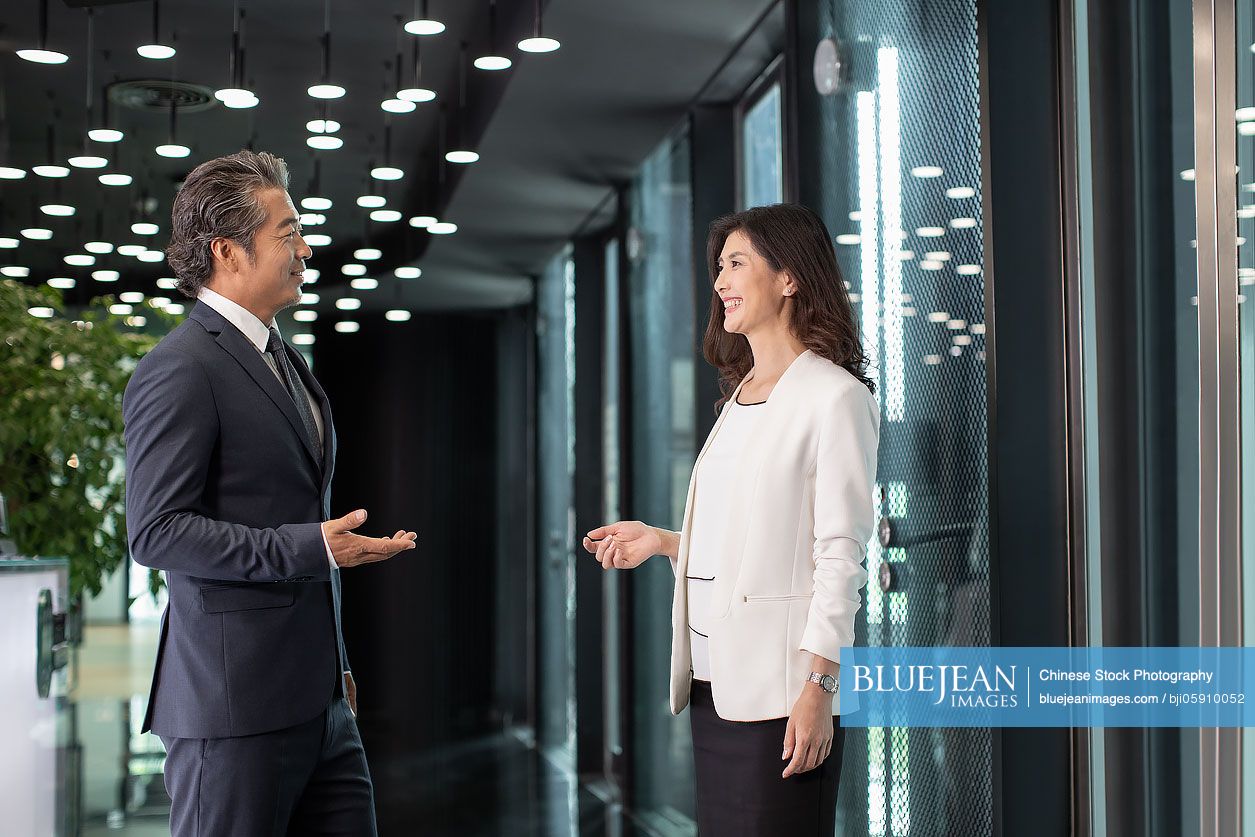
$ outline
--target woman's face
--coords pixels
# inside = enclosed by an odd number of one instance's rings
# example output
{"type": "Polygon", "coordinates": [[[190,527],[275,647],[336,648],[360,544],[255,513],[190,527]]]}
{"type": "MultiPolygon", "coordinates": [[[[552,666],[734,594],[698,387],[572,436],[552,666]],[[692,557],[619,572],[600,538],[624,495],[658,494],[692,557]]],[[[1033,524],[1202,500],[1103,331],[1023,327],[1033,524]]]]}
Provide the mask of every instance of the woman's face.
{"type": "Polygon", "coordinates": [[[747,335],[776,328],[787,330],[789,325],[787,306],[788,299],[796,292],[796,284],[786,271],[773,271],[766,261],[752,246],[748,237],[738,230],[728,235],[719,258],[714,287],[724,305],[724,328],[726,332],[747,335]]]}

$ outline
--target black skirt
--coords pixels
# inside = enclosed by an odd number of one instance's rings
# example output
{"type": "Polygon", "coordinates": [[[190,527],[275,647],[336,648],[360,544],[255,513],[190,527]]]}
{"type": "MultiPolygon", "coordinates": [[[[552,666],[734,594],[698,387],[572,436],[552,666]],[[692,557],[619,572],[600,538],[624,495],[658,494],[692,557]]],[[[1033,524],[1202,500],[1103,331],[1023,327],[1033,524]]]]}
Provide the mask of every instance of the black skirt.
{"type": "Polygon", "coordinates": [[[732,722],[721,719],[715,711],[709,682],[694,680],[691,687],[690,712],[694,753],[699,837],[832,837],[835,829],[836,801],[845,732],[834,719],[834,741],[829,757],[813,770],[784,779],[780,776],[788,762],[781,760],[787,718],[753,722],[732,722]]]}

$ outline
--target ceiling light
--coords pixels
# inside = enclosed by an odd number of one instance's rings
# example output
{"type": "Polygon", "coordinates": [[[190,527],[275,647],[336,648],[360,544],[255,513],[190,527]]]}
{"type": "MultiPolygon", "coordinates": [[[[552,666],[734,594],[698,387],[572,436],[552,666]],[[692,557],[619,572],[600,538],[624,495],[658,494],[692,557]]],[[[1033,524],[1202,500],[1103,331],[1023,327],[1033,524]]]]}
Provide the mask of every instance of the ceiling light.
{"type": "Polygon", "coordinates": [[[388,321],[395,322],[405,322],[411,319],[411,314],[408,310],[396,309],[385,311],[385,317],[388,321]]]}
{"type": "Polygon", "coordinates": [[[331,236],[324,234],[315,233],[304,237],[305,243],[311,247],[318,247],[329,246],[332,242],[331,236]]]}
{"type": "Polygon", "coordinates": [[[183,158],[190,155],[190,149],[186,146],[176,143],[167,143],[156,147],[155,150],[158,155],[169,158],[183,158]]]}
{"type": "Polygon", "coordinates": [[[121,245],[116,248],[116,252],[120,255],[131,257],[135,257],[148,249],[143,245],[133,243],[121,245]]]}
{"type": "Polygon", "coordinates": [[[0,166],[0,179],[12,180],[23,179],[26,175],[26,171],[20,168],[8,166],[0,166]]]}
{"type": "Polygon", "coordinates": [[[367,272],[367,268],[363,265],[355,263],[350,263],[342,266],[341,271],[344,275],[351,276],[362,276],[367,272]]]}
{"type": "Polygon", "coordinates": [[[103,157],[92,155],[79,155],[68,159],[71,166],[81,168],[102,168],[106,166],[109,161],[103,157]]]}
{"type": "Polygon", "coordinates": [[[847,233],[836,236],[836,243],[842,245],[856,245],[860,243],[862,237],[858,234],[847,233]]]}
{"type": "Polygon", "coordinates": [[[946,230],[942,227],[922,227],[916,229],[916,234],[921,237],[930,238],[943,236],[946,230]]]}
{"type": "Polygon", "coordinates": [[[979,275],[981,271],[980,265],[970,264],[958,265],[955,272],[959,275],[979,275]]]}
{"type": "Polygon", "coordinates": [[[327,134],[334,133],[340,130],[341,124],[335,120],[325,119],[317,119],[307,122],[306,127],[309,132],[319,134],[327,134]]]}
{"type": "Polygon", "coordinates": [[[327,83],[321,83],[308,87],[307,92],[311,97],[321,99],[334,99],[343,97],[346,93],[345,88],[338,85],[327,83]]]}
{"type": "Polygon", "coordinates": [[[936,166],[918,166],[911,169],[911,174],[915,177],[923,179],[930,179],[940,177],[944,172],[943,168],[936,166]]]}
{"type": "Polygon", "coordinates": [[[166,313],[176,316],[182,316],[185,310],[185,306],[180,303],[172,303],[166,307],[166,313]]]}
{"type": "Polygon", "coordinates": [[[292,336],[292,343],[295,345],[306,346],[315,344],[315,335],[306,333],[300,333],[292,336]]]}
{"type": "Polygon", "coordinates": [[[159,232],[159,228],[157,224],[150,222],[137,222],[132,224],[130,228],[133,233],[137,235],[154,235],[159,232]]]}
{"type": "Polygon", "coordinates": [[[416,104],[410,100],[399,98],[384,99],[380,105],[382,110],[391,113],[403,114],[413,112],[416,108],[416,104]]]}
{"type": "Polygon", "coordinates": [[[115,143],[121,141],[125,134],[120,130],[109,128],[96,128],[88,131],[88,137],[93,141],[105,143],[115,143]]]}
{"type": "Polygon", "coordinates": [[[63,260],[67,265],[79,267],[91,266],[95,264],[96,260],[95,255],[85,254],[71,254],[65,256],[63,260]]]}
{"type": "Polygon", "coordinates": [[[361,306],[361,300],[350,297],[345,297],[336,300],[335,305],[337,309],[348,311],[358,310],[361,306]]]}
{"type": "Polygon", "coordinates": [[[382,252],[375,248],[360,248],[354,251],[354,258],[361,260],[368,261],[375,260],[381,258],[382,252]]]}
{"type": "Polygon", "coordinates": [[[455,233],[458,229],[457,225],[451,222],[439,221],[428,225],[427,231],[432,234],[439,235],[446,235],[455,233]]]}
{"type": "Polygon", "coordinates": [[[34,227],[21,230],[21,235],[26,238],[32,240],[49,240],[52,236],[52,231],[45,228],[34,227]]]}
{"type": "Polygon", "coordinates": [[[315,213],[302,213],[299,217],[299,223],[303,226],[318,226],[326,223],[326,215],[315,213]]]}
{"type": "Polygon", "coordinates": [[[445,158],[448,162],[458,164],[469,164],[479,161],[479,154],[473,151],[467,150],[453,150],[446,153],[445,158]]]}
{"type": "Polygon", "coordinates": [[[0,237],[0,249],[13,249],[18,247],[20,243],[18,240],[10,237],[0,237]]]}
{"type": "Polygon", "coordinates": [[[76,285],[76,279],[68,277],[54,277],[47,280],[47,284],[51,287],[61,290],[66,290],[73,289],[76,285]]]}
{"type": "Polygon", "coordinates": [[[66,167],[52,164],[40,165],[32,167],[31,171],[36,175],[49,178],[60,178],[68,176],[70,170],[66,167]]]}
{"type": "Polygon", "coordinates": [[[421,36],[427,36],[439,34],[445,31],[445,25],[441,22],[430,17],[427,8],[427,0],[422,0],[422,5],[418,14],[404,25],[404,30],[408,33],[421,36]]]}
{"type": "Polygon", "coordinates": [[[357,206],[370,209],[384,207],[386,204],[386,197],[375,195],[364,195],[357,198],[357,206]]]}
{"type": "Polygon", "coordinates": [[[302,208],[313,211],[322,212],[330,209],[333,204],[331,200],[324,197],[310,196],[302,198],[301,203],[302,208]]]}
{"type": "Polygon", "coordinates": [[[131,175],[119,173],[107,173],[99,176],[98,179],[102,185],[111,186],[126,186],[131,184],[133,180],[131,175]]]}
{"type": "Polygon", "coordinates": [[[25,278],[29,277],[30,271],[29,267],[21,266],[11,265],[9,266],[0,267],[0,275],[12,278],[25,278]]]}
{"type": "Polygon", "coordinates": [[[436,93],[432,90],[426,88],[416,87],[399,90],[396,98],[417,104],[433,101],[436,97],[436,93]]]}
{"type": "Polygon", "coordinates": [[[318,312],[313,310],[299,310],[293,313],[293,320],[300,322],[313,322],[317,320],[318,316],[318,312]]]}
{"type": "Polygon", "coordinates": [[[91,275],[94,280],[107,283],[116,282],[120,276],[119,272],[115,270],[102,270],[93,271],[91,275]]]}
{"type": "Polygon", "coordinates": [[[420,268],[411,266],[402,266],[394,269],[394,276],[399,279],[416,279],[421,277],[422,273],[420,268]]]}
{"type": "Polygon", "coordinates": [[[40,207],[41,212],[47,215],[57,217],[69,217],[75,215],[75,209],[73,206],[61,204],[45,204],[40,207]]]}
{"type": "Polygon", "coordinates": [[[31,316],[44,319],[51,318],[55,313],[54,309],[49,307],[38,306],[28,309],[28,312],[31,316]]]}
{"type": "Polygon", "coordinates": [[[111,314],[119,316],[124,316],[132,314],[134,309],[130,304],[122,303],[117,303],[110,305],[108,309],[111,314]]]}
{"type": "Polygon", "coordinates": [[[17,55],[21,58],[32,63],[49,64],[60,64],[68,61],[68,55],[57,51],[41,49],[23,49],[17,51],[17,55]]]}
{"type": "Polygon", "coordinates": [[[142,57],[153,60],[165,60],[173,57],[176,53],[175,48],[161,44],[154,43],[142,45],[136,48],[136,52],[142,57]]]}
{"type": "Polygon", "coordinates": [[[310,268],[306,268],[303,274],[304,282],[306,284],[314,284],[320,277],[320,272],[318,269],[310,268]]]}
{"type": "Polygon", "coordinates": [[[177,289],[178,284],[176,279],[172,277],[161,277],[156,280],[156,285],[160,288],[166,290],[173,290],[177,289]]]}
{"type": "Polygon", "coordinates": [[[328,135],[314,135],[307,138],[307,145],[318,150],[336,150],[342,147],[344,143],[343,140],[337,137],[328,135]]]}
{"type": "Polygon", "coordinates": [[[512,66],[511,60],[504,56],[488,55],[478,57],[474,61],[474,66],[479,69],[487,71],[500,71],[508,69],[512,66]]]}
{"type": "Polygon", "coordinates": [[[969,229],[977,227],[977,222],[975,218],[967,217],[958,217],[960,218],[955,218],[950,221],[950,226],[955,229],[969,229]]]}
{"type": "Polygon", "coordinates": [[[102,255],[111,253],[114,249],[111,243],[103,241],[91,241],[84,244],[85,251],[95,254],[102,255]]]}
{"type": "Polygon", "coordinates": [[[164,308],[171,303],[171,299],[163,296],[156,296],[149,299],[148,301],[151,306],[159,309],[164,308]]]}
{"type": "Polygon", "coordinates": [[[378,280],[371,277],[360,277],[351,280],[350,285],[354,290],[360,290],[367,291],[377,289],[379,284],[378,280]]]}
{"type": "Polygon", "coordinates": [[[370,213],[371,220],[378,222],[394,222],[402,219],[402,213],[396,210],[384,209],[377,209],[370,213]]]}
{"type": "Polygon", "coordinates": [[[120,302],[135,304],[142,303],[144,300],[144,295],[142,292],[134,291],[120,293],[119,298],[120,302]]]}
{"type": "Polygon", "coordinates": [[[249,109],[259,105],[260,99],[255,95],[250,93],[248,96],[234,96],[223,101],[224,106],[231,109],[249,109]]]}
{"type": "Polygon", "coordinates": [[[353,321],[340,321],[335,324],[335,330],[339,333],[355,333],[359,331],[360,327],[358,323],[353,321]]]}
{"type": "Polygon", "coordinates": [[[137,255],[136,258],[140,261],[148,263],[154,263],[162,261],[165,257],[164,251],[156,250],[145,250],[137,255]]]}
{"type": "Polygon", "coordinates": [[[542,35],[542,15],[541,0],[535,0],[534,11],[533,31],[530,37],[520,40],[517,45],[520,50],[531,53],[542,53],[553,52],[559,48],[560,44],[558,40],[542,35]]]}
{"type": "Polygon", "coordinates": [[[409,219],[409,226],[416,228],[426,228],[431,224],[436,222],[437,220],[434,216],[424,215],[414,216],[409,219]]]}
{"type": "Polygon", "coordinates": [[[391,166],[381,166],[371,169],[371,176],[376,179],[392,181],[401,179],[405,174],[402,169],[391,166]]]}
{"type": "Polygon", "coordinates": [[[320,300],[318,293],[308,292],[302,292],[300,296],[299,303],[302,305],[316,305],[320,300]]]}
{"type": "Polygon", "coordinates": [[[945,194],[947,198],[956,199],[967,199],[975,196],[975,190],[970,187],[953,187],[946,190],[945,194]]]}

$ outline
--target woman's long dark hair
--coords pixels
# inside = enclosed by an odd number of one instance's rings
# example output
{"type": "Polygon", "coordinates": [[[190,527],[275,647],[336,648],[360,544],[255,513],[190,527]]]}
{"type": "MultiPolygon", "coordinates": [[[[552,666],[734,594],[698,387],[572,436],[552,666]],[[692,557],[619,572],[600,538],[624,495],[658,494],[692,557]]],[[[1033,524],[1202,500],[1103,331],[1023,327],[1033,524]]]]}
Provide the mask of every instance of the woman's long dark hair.
{"type": "MultiPolygon", "coordinates": [[[[787,270],[796,283],[790,329],[809,350],[848,370],[874,393],[874,384],[865,372],[869,360],[863,351],[855,318],[827,228],[815,212],[794,203],[758,207],[721,217],[712,223],[708,237],[707,264],[713,286],[718,274],[718,261],[729,234],[740,230],[773,271],[787,270]]],[[[717,407],[723,404],[754,365],[751,350],[745,335],[725,332],[723,302],[712,286],[709,320],[702,345],[705,359],[719,369],[721,395],[717,407]]]]}

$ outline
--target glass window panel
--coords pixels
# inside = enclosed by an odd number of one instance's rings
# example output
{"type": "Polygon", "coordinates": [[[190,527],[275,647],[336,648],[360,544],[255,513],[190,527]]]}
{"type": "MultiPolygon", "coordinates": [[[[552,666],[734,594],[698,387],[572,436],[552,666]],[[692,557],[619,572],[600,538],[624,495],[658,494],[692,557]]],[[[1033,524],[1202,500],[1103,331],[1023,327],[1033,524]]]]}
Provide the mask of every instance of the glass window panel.
{"type": "Polygon", "coordinates": [[[742,208],[778,203],[783,200],[782,160],[783,156],[782,125],[782,99],[780,82],[774,82],[761,97],[747,109],[741,124],[742,208]]]}

